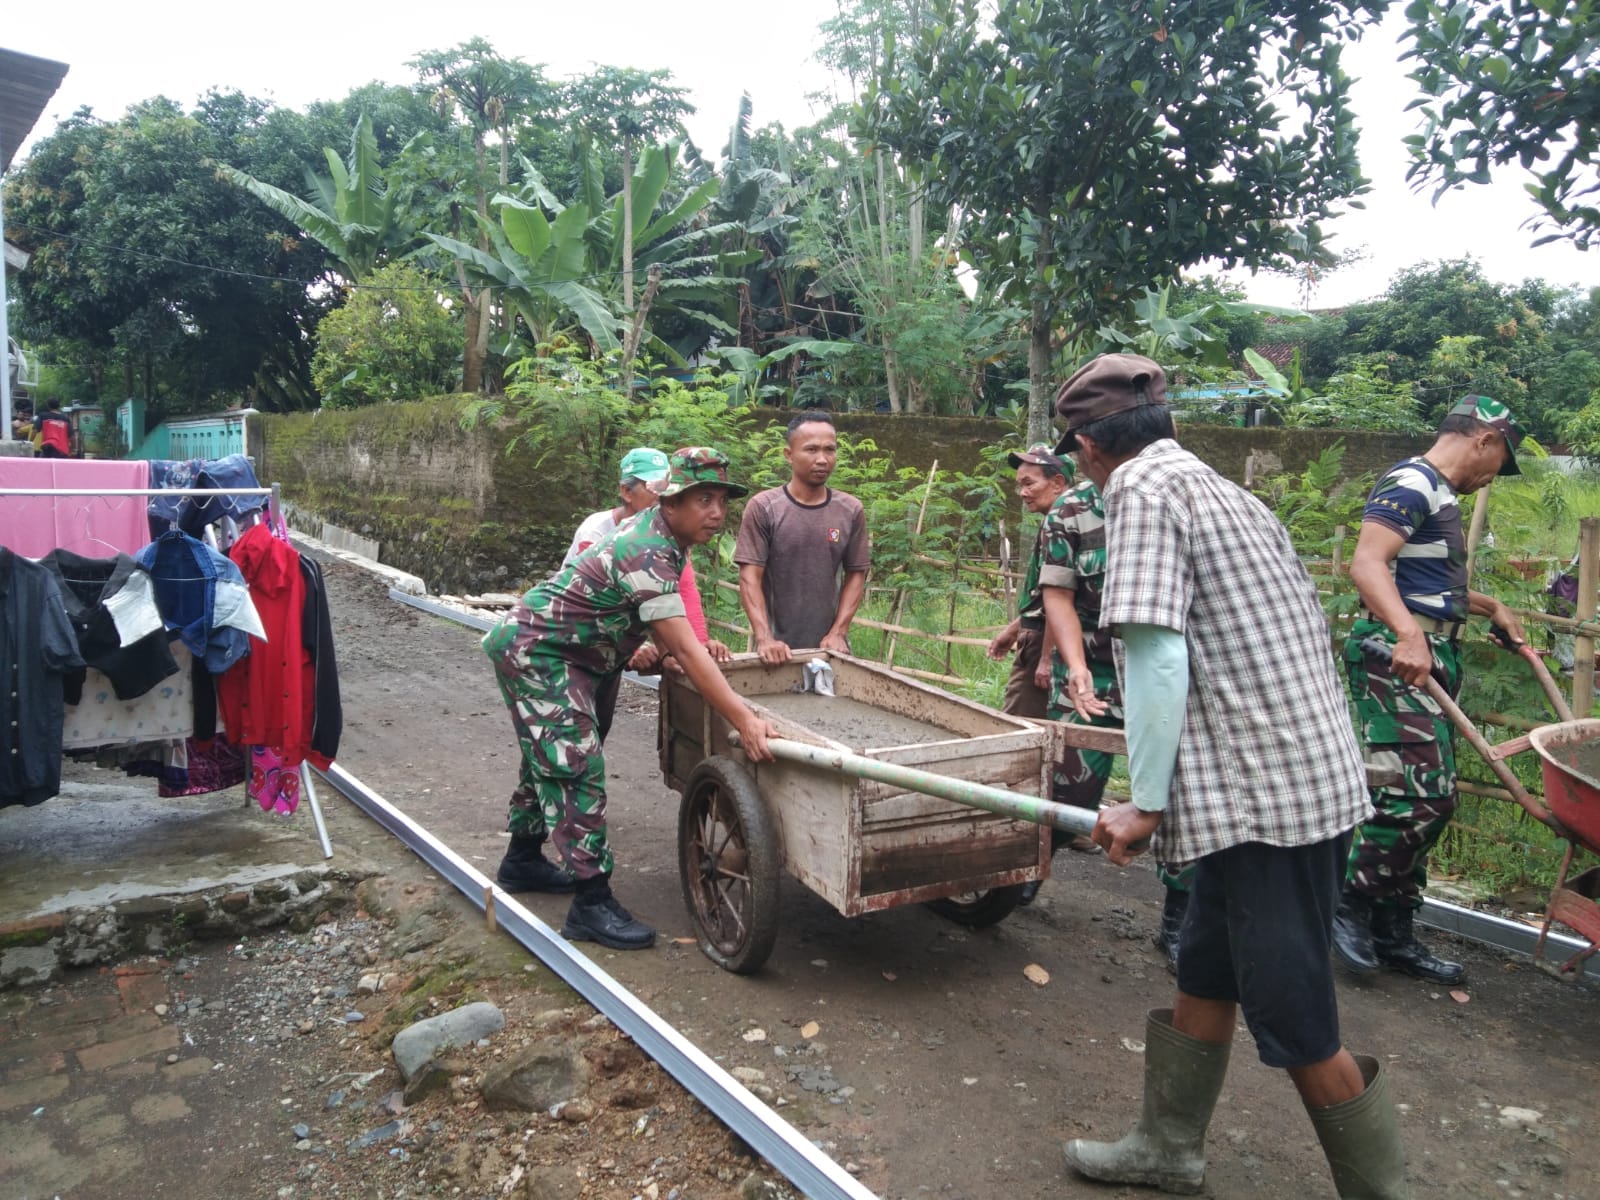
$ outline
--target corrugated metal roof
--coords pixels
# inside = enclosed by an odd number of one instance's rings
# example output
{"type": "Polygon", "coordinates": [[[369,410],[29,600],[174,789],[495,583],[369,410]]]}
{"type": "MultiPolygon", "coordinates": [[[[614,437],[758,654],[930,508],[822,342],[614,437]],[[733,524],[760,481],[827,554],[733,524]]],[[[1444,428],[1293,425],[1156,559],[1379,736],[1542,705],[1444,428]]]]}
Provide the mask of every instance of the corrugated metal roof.
{"type": "Polygon", "coordinates": [[[67,72],[67,64],[0,48],[0,172],[8,169],[17,151],[28,136],[67,72]]]}

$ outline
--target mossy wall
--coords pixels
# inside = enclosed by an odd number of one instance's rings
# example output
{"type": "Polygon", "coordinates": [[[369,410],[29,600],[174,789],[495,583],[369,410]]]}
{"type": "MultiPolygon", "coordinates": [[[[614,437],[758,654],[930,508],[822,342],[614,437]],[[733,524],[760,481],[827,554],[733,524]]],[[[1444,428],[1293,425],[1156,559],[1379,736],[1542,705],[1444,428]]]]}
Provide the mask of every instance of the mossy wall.
{"type": "MultiPolygon", "coordinates": [[[[357,409],[265,415],[259,421],[261,478],[281,483],[288,498],[327,520],[380,542],[384,562],[421,576],[434,591],[515,590],[558,564],[578,521],[592,509],[593,481],[579,478],[580,464],[554,453],[538,464],[528,452],[505,453],[513,428],[461,428],[461,396],[357,409]]],[[[1228,477],[1241,481],[1251,452],[1273,456],[1284,471],[1300,471],[1338,437],[1346,442],[1345,467],[1349,475],[1380,471],[1396,460],[1425,450],[1429,440],[1382,434],[1268,427],[1249,429],[1191,425],[1179,431],[1183,444],[1228,477]]],[[[841,431],[871,438],[900,465],[926,470],[936,458],[945,470],[975,470],[982,445],[1012,436],[1008,424],[989,419],[848,414],[835,418],[841,431]]],[[[792,414],[780,410],[760,410],[757,422],[779,427],[792,414]]]]}

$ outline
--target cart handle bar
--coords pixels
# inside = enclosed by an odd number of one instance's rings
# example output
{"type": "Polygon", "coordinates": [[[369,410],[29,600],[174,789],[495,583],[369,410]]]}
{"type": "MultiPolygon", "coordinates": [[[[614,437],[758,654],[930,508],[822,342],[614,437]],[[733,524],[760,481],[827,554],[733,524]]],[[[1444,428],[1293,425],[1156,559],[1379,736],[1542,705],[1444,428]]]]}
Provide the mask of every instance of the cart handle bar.
{"type": "MultiPolygon", "coordinates": [[[[1096,811],[1052,802],[1018,792],[883,761],[840,750],[831,749],[782,738],[768,738],[767,746],[776,758],[816,767],[821,769],[889,784],[1001,815],[1051,827],[1072,834],[1090,834],[1096,825],[1096,811]]],[[[729,731],[730,744],[740,745],[737,731],[729,731]]]]}

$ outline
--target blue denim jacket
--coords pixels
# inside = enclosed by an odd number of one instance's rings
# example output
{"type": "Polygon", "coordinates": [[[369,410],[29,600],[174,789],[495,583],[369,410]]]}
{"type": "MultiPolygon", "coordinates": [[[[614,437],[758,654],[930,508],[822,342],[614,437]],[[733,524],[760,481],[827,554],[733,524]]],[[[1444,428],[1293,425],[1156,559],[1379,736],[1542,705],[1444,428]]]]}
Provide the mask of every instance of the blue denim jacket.
{"type": "Polygon", "coordinates": [[[211,674],[219,676],[248,652],[250,634],[265,637],[241,572],[233,562],[203,542],[173,529],[142,549],[135,559],[154,579],[157,605],[167,628],[174,631],[211,674]]]}

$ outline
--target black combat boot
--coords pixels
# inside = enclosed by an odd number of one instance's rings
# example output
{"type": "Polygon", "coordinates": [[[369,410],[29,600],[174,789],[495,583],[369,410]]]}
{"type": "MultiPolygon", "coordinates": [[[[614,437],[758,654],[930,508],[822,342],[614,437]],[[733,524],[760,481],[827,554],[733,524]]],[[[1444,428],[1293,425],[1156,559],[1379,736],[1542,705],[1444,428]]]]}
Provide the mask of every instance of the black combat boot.
{"type": "Polygon", "coordinates": [[[1168,886],[1165,889],[1165,897],[1159,932],[1154,940],[1157,947],[1163,951],[1167,959],[1169,970],[1175,974],[1178,967],[1179,937],[1189,904],[1189,892],[1168,886]]]}
{"type": "Polygon", "coordinates": [[[617,950],[636,950],[650,947],[656,938],[655,930],[637,919],[617,901],[611,891],[607,875],[578,881],[575,895],[561,931],[562,936],[571,941],[592,941],[617,950]]]}
{"type": "Polygon", "coordinates": [[[497,871],[495,884],[508,893],[534,892],[553,893],[571,893],[574,889],[576,881],[567,872],[544,858],[541,850],[545,836],[512,833],[509,847],[497,871]]]}
{"type": "Polygon", "coordinates": [[[1423,980],[1442,985],[1454,985],[1465,981],[1466,971],[1463,964],[1437,957],[1416,939],[1414,932],[1414,910],[1407,907],[1384,907],[1375,908],[1372,921],[1372,944],[1379,962],[1423,980]]]}
{"type": "Polygon", "coordinates": [[[1373,944],[1374,905],[1370,897],[1357,891],[1347,883],[1342,892],[1332,927],[1332,945],[1336,959],[1348,969],[1361,973],[1375,972],[1380,965],[1373,944]]]}

